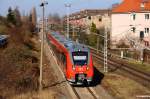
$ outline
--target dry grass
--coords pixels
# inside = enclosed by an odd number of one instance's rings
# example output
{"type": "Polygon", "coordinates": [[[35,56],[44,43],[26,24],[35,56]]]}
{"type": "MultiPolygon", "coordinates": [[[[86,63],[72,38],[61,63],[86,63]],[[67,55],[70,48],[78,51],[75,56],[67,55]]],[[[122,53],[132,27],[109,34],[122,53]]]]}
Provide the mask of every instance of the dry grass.
{"type": "Polygon", "coordinates": [[[45,91],[37,92],[32,92],[24,94],[17,95],[12,97],[12,99],[56,99],[57,93],[53,91],[49,90],[43,90],[45,91]]]}
{"type": "Polygon", "coordinates": [[[116,74],[111,74],[113,73],[109,74],[105,76],[103,82],[102,80],[102,84],[104,87],[105,88],[114,96],[119,99],[137,99],[136,96],[141,95],[150,95],[150,90],[144,87],[138,83],[126,77],[121,76],[116,74]]]}
{"type": "Polygon", "coordinates": [[[38,60],[32,53],[33,52],[27,49],[23,46],[15,47],[8,45],[8,47],[4,49],[1,49],[0,58],[0,96],[3,97],[8,97],[14,94],[16,94],[26,92],[30,90],[36,90],[38,86],[38,78],[39,74],[38,63],[37,64],[38,60]]]}

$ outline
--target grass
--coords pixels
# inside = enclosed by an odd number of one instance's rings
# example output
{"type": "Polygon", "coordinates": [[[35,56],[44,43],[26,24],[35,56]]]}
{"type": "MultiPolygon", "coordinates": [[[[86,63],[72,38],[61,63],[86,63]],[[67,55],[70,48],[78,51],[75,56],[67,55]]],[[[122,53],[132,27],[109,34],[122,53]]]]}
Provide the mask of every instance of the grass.
{"type": "Polygon", "coordinates": [[[146,63],[141,64],[143,63],[142,62],[134,60],[129,60],[118,58],[114,59],[112,59],[112,60],[120,62],[120,63],[129,65],[129,66],[141,71],[148,73],[150,73],[150,64],[146,63]]]}
{"type": "Polygon", "coordinates": [[[123,76],[111,73],[107,75],[106,74],[102,82],[102,86],[108,90],[110,94],[111,94],[115,97],[117,98],[115,99],[137,99],[136,96],[141,95],[150,95],[150,90],[144,87],[138,83],[126,77],[123,77],[123,76]]]}
{"type": "Polygon", "coordinates": [[[129,61],[128,60],[129,64],[132,64],[130,65],[140,70],[144,71],[148,73],[150,73],[150,64],[146,63],[144,63],[142,64],[141,62],[137,61],[129,61]]]}
{"type": "MultiPolygon", "coordinates": [[[[133,58],[133,60],[129,59],[125,59],[115,58],[118,60],[123,62],[121,63],[125,63],[131,66],[132,67],[133,67],[141,71],[145,72],[150,73],[150,64],[146,63],[141,64],[143,63],[142,62],[134,60],[133,58]]],[[[136,54],[135,56],[137,56],[137,54],[139,57],[139,54],[136,53],[130,52],[132,53],[126,53],[128,57],[129,55],[131,57],[132,55],[133,57],[135,53],[136,54]]],[[[120,52],[118,51],[112,51],[113,53],[117,53],[117,55],[120,55],[120,52]]]]}

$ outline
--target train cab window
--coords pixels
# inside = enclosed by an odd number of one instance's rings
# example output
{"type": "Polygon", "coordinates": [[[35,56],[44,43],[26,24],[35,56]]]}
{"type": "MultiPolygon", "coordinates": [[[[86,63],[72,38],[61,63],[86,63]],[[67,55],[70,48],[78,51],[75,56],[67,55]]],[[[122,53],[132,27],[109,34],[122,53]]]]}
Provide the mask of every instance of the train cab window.
{"type": "Polygon", "coordinates": [[[84,66],[82,65],[87,65],[88,63],[88,52],[84,52],[78,51],[76,52],[72,52],[72,56],[74,64],[75,65],[84,66]]]}

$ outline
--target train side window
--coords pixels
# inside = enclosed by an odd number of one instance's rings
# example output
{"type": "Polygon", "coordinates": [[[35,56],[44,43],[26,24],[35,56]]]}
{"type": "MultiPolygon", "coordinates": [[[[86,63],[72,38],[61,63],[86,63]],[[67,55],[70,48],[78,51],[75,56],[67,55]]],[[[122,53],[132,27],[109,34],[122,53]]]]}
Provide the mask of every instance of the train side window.
{"type": "Polygon", "coordinates": [[[62,52],[60,55],[60,60],[62,64],[63,62],[63,58],[64,56],[62,52]]]}
{"type": "Polygon", "coordinates": [[[2,40],[2,44],[6,43],[5,42],[5,40],[2,40]]]}
{"type": "Polygon", "coordinates": [[[66,66],[66,56],[64,54],[62,60],[64,65],[66,66]]]}

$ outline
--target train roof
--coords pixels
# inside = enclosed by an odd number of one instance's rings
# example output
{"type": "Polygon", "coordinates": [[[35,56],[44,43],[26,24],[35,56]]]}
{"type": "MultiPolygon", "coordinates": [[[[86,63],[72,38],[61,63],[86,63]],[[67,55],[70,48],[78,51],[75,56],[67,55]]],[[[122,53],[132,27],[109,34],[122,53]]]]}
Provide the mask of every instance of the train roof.
{"type": "Polygon", "coordinates": [[[78,43],[75,42],[70,39],[68,39],[59,33],[57,32],[52,32],[50,33],[56,40],[57,38],[57,42],[58,41],[70,51],[72,52],[75,51],[89,51],[89,49],[86,45],[78,43]]]}

